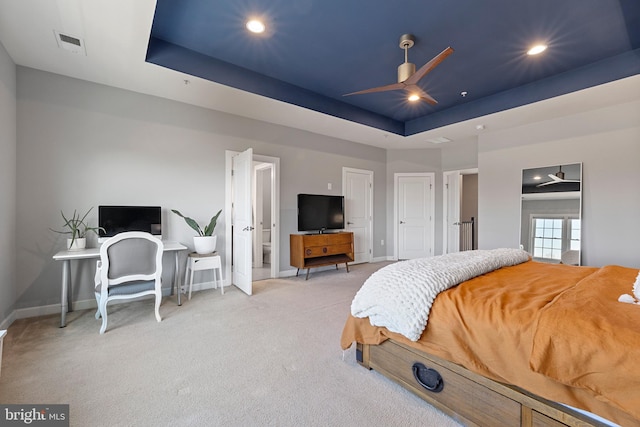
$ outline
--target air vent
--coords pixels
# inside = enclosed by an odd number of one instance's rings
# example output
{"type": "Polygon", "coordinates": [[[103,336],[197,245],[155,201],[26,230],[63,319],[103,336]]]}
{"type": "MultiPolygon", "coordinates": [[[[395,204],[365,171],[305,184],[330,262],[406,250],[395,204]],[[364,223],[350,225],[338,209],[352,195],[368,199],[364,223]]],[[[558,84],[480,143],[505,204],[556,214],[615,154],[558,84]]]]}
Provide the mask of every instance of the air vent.
{"type": "Polygon", "coordinates": [[[83,40],[81,38],[68,34],[64,34],[54,30],[55,35],[57,43],[60,48],[64,49],[73,53],[79,54],[86,55],[86,53],[83,40]]]}
{"type": "Polygon", "coordinates": [[[439,136],[441,137],[437,137],[430,139],[427,140],[427,141],[435,144],[439,144],[449,142],[452,140],[445,137],[439,136]]]}

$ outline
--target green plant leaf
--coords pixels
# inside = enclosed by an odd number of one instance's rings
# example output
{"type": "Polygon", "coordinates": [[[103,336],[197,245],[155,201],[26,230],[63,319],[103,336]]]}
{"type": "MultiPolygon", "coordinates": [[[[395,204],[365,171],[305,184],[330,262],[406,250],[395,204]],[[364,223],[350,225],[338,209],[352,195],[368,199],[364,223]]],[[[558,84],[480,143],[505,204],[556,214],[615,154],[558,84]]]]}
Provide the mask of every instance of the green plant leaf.
{"type": "Polygon", "coordinates": [[[217,224],[217,220],[220,215],[222,211],[221,209],[217,214],[212,217],[209,223],[205,228],[204,231],[204,235],[207,236],[211,236],[217,224]]]}
{"type": "Polygon", "coordinates": [[[188,225],[194,230],[198,233],[199,236],[204,236],[204,234],[202,230],[196,221],[189,217],[187,217],[180,213],[178,210],[172,209],[172,212],[183,218],[188,225]]]}

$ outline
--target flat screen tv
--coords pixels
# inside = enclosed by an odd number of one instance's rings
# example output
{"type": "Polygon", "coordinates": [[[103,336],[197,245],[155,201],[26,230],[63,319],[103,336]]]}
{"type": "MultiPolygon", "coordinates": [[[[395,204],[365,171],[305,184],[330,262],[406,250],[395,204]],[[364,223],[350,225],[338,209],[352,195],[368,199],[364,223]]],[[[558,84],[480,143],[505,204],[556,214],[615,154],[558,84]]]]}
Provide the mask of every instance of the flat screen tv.
{"type": "Polygon", "coordinates": [[[339,230],[344,229],[344,196],[338,196],[307,194],[298,194],[298,231],[306,231],[322,233],[327,230],[339,230]]]}
{"type": "Polygon", "coordinates": [[[98,225],[105,230],[99,230],[99,240],[102,241],[119,233],[127,231],[141,231],[150,233],[160,238],[162,233],[161,218],[161,207],[157,206],[99,206],[98,211],[98,225]]]}

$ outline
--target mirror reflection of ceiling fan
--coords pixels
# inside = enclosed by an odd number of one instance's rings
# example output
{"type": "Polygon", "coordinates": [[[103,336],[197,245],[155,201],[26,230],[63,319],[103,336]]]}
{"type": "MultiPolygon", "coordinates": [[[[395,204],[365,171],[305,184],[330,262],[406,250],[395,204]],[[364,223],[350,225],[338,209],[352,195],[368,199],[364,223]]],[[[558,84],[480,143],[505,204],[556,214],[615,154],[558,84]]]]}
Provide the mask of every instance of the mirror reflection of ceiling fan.
{"type": "Polygon", "coordinates": [[[408,49],[414,45],[415,40],[415,36],[411,34],[405,34],[401,36],[399,47],[404,50],[405,56],[405,62],[398,66],[398,76],[397,83],[387,85],[345,94],[344,96],[356,95],[370,93],[400,90],[406,91],[409,95],[408,100],[413,101],[422,100],[433,105],[437,104],[437,101],[417,85],[418,81],[431,71],[455,50],[450,47],[448,47],[416,71],[415,64],[408,62],[408,49]]]}
{"type": "Polygon", "coordinates": [[[551,181],[544,182],[542,183],[537,185],[536,187],[541,187],[554,184],[563,183],[578,183],[581,181],[577,180],[565,179],[565,175],[562,171],[562,166],[559,166],[559,171],[555,174],[548,174],[549,178],[551,178],[551,181]]]}

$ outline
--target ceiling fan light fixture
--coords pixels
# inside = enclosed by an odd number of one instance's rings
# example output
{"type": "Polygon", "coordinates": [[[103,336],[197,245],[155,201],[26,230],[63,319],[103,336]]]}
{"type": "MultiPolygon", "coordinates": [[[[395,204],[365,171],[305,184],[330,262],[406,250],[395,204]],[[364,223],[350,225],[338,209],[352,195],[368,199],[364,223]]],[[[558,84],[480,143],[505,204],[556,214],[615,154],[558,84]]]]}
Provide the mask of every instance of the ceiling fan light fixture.
{"type": "Polygon", "coordinates": [[[528,55],[537,55],[543,52],[547,49],[547,46],[543,44],[539,44],[530,48],[527,52],[528,55]]]}
{"type": "Polygon", "coordinates": [[[416,102],[416,101],[420,100],[420,96],[416,94],[410,94],[408,97],[408,101],[412,102],[416,102]]]}

